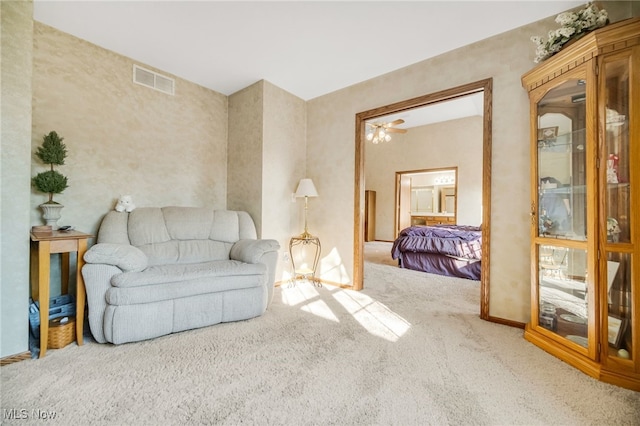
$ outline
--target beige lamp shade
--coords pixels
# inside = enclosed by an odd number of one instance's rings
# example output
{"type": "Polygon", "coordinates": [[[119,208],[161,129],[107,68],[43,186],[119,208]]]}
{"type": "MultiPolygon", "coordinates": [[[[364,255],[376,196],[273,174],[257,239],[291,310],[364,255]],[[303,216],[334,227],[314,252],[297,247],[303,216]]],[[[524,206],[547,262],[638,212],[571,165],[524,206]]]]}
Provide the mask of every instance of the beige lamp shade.
{"type": "Polygon", "coordinates": [[[300,179],[295,195],[297,197],[317,197],[318,193],[314,185],[312,180],[308,178],[300,179]]]}

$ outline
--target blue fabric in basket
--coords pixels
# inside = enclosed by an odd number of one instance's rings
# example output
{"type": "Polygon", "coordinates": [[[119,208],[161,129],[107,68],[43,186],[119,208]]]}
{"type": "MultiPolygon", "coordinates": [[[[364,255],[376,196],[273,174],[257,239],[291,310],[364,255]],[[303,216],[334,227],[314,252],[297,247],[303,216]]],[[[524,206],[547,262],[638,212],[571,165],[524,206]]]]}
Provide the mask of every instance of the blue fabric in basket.
{"type": "MultiPolygon", "coordinates": [[[[66,316],[75,316],[76,312],[76,306],[74,298],[70,295],[61,295],[50,299],[49,312],[49,320],[66,316]]],[[[40,316],[39,306],[39,302],[31,300],[29,308],[29,319],[31,332],[33,333],[34,337],[39,337],[40,316]]]]}

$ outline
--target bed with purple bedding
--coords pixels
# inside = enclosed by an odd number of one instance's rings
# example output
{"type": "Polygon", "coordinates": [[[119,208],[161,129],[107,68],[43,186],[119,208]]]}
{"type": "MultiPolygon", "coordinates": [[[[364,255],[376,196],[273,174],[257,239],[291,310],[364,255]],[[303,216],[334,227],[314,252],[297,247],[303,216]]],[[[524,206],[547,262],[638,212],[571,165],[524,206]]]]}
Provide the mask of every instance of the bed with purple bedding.
{"type": "Polygon", "coordinates": [[[398,237],[394,242],[391,252],[393,259],[397,259],[400,267],[437,274],[465,278],[473,280],[480,280],[481,272],[481,257],[482,235],[480,227],[457,225],[438,225],[436,226],[411,226],[401,231],[398,237]]]}

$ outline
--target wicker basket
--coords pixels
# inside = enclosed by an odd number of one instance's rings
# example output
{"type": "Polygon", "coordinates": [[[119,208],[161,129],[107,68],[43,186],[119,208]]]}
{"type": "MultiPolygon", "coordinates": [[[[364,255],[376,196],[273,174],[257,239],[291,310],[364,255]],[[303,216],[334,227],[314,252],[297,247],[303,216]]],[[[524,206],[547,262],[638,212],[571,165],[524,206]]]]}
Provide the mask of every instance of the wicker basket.
{"type": "Polygon", "coordinates": [[[75,318],[63,317],[50,320],[48,334],[48,348],[57,349],[62,348],[74,341],[76,337],[75,326],[75,318]],[[68,322],[61,323],[62,318],[68,318],[68,322]]]}

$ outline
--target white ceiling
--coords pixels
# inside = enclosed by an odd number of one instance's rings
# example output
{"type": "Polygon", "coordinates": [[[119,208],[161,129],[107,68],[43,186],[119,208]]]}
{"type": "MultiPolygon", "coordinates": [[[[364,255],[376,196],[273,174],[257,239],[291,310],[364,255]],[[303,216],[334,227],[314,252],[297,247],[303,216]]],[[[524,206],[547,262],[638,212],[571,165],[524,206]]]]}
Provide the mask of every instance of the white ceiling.
{"type": "Polygon", "coordinates": [[[398,119],[403,119],[404,123],[393,127],[406,129],[472,116],[483,116],[484,97],[482,92],[458,98],[400,112],[369,120],[366,121],[370,123],[383,122],[387,123],[398,119]]]}
{"type": "Polygon", "coordinates": [[[102,47],[227,95],[264,79],[306,100],[334,91],[561,12],[582,5],[585,1],[377,1],[253,1],[72,1],[34,0],[34,19],[102,47]]]}

